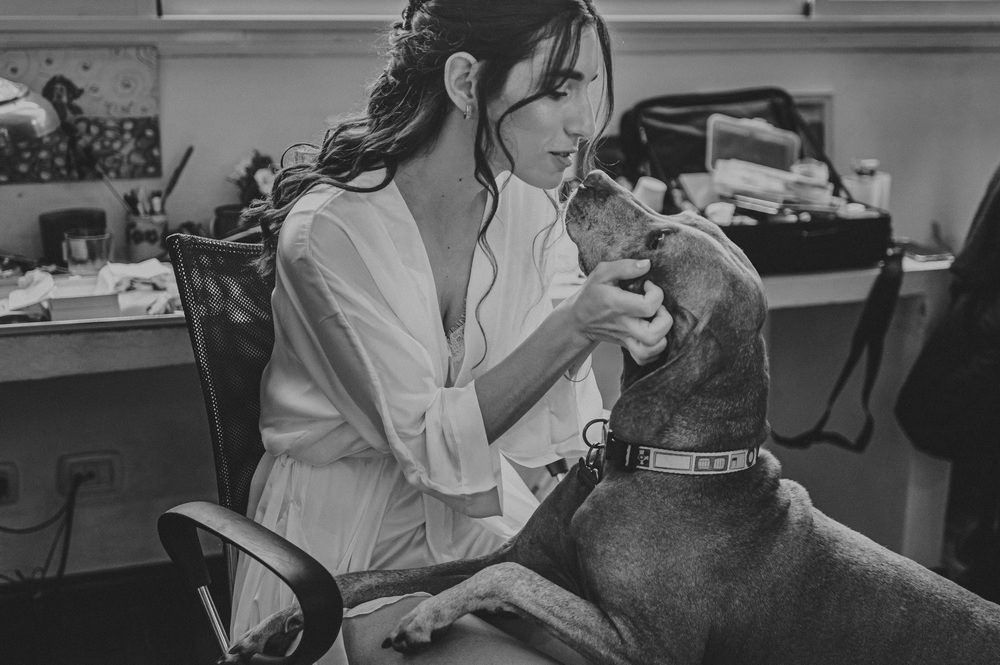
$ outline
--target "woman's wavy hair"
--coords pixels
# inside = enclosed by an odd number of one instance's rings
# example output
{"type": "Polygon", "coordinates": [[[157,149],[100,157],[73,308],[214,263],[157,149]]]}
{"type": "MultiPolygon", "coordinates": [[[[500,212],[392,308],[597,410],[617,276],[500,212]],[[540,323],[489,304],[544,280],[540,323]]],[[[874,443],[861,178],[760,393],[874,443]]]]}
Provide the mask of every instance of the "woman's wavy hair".
{"type": "MultiPolygon", "coordinates": [[[[330,184],[349,191],[364,192],[381,190],[393,180],[398,165],[427,147],[437,138],[453,105],[444,86],[444,66],[451,53],[466,51],[482,63],[476,91],[475,179],[491,194],[492,207],[479,234],[479,242],[488,255],[496,277],[496,260],[485,241],[486,231],[496,212],[500,193],[489,163],[502,122],[516,110],[555,91],[566,79],[560,74],[576,62],[584,29],[594,26],[599,40],[604,66],[602,117],[599,134],[606,127],[614,105],[610,41],[606,25],[589,0],[412,0],[388,32],[387,65],[370,86],[365,111],[344,119],[328,130],[321,145],[311,148],[312,157],[283,167],[275,179],[270,197],[256,201],[243,214],[243,223],[260,225],[264,250],[259,265],[265,274],[273,272],[279,231],[293,204],[316,184],[330,184]],[[512,105],[497,118],[488,118],[485,105],[500,94],[513,65],[531,57],[540,43],[551,37],[553,42],[537,91],[512,105]],[[385,167],[385,179],[371,187],[359,187],[349,184],[361,173],[385,167]]],[[[593,163],[594,141],[585,142],[580,170],[593,163]]],[[[501,138],[499,148],[512,164],[513,157],[501,138]]]]}

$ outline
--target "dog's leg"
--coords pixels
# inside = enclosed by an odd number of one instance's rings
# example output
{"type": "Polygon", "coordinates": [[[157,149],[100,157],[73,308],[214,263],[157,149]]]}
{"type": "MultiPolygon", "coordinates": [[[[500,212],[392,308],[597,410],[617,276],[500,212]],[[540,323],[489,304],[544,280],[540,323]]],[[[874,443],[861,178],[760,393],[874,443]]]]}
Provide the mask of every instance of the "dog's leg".
{"type": "MultiPolygon", "coordinates": [[[[474,559],[462,560],[417,569],[355,572],[335,577],[347,608],[376,598],[401,595],[421,591],[434,594],[454,586],[486,567],[505,561],[518,561],[540,573],[553,582],[574,591],[579,589],[575,564],[576,556],[575,546],[569,536],[569,523],[576,510],[592,491],[594,485],[580,477],[579,465],[575,465],[567,475],[542,503],[519,534],[495,552],[474,559]]],[[[270,615],[239,638],[220,663],[248,663],[252,654],[279,655],[284,653],[280,646],[288,643],[302,629],[301,611],[296,604],[270,615]]]]}
{"type": "Polygon", "coordinates": [[[250,663],[252,656],[257,654],[270,655],[284,655],[302,628],[303,622],[300,606],[296,605],[286,608],[267,617],[233,643],[228,652],[216,661],[218,665],[228,664],[233,665],[250,663]]]}
{"type": "Polygon", "coordinates": [[[596,606],[517,563],[505,562],[484,569],[463,582],[425,601],[404,618],[382,645],[403,652],[418,651],[430,644],[435,633],[445,629],[461,616],[476,611],[511,612],[542,627],[552,635],[592,662],[627,664],[639,662],[630,658],[628,642],[610,618],[596,606]]]}
{"type": "MultiPolygon", "coordinates": [[[[358,572],[335,576],[346,607],[352,607],[377,598],[401,595],[417,592],[437,593],[455,585],[482,569],[502,560],[510,548],[510,543],[495,552],[475,559],[462,560],[416,569],[358,572]]],[[[248,663],[254,654],[274,656],[284,655],[288,647],[303,627],[301,608],[296,603],[270,615],[241,636],[218,662],[231,664],[248,663]]]]}

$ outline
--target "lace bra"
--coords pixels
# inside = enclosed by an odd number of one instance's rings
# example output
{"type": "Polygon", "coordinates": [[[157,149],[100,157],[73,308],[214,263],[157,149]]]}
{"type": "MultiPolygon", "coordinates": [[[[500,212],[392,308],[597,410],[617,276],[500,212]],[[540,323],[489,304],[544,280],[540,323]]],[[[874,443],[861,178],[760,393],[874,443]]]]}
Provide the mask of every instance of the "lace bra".
{"type": "Polygon", "coordinates": [[[449,362],[448,386],[452,385],[457,375],[463,361],[465,352],[464,336],[465,320],[465,313],[463,313],[452,327],[446,331],[446,337],[448,344],[450,357],[449,362]]]}

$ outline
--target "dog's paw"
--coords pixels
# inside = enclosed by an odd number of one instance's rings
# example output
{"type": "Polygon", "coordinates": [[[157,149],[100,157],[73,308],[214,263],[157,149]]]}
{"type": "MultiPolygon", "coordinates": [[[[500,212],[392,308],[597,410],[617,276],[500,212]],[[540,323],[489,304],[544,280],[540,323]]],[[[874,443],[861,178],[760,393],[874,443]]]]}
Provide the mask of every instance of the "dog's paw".
{"type": "Polygon", "coordinates": [[[303,625],[301,611],[296,607],[281,610],[269,616],[248,631],[232,644],[228,652],[216,662],[221,665],[225,664],[234,665],[250,663],[253,655],[284,656],[302,629],[303,625]]]}
{"type": "Polygon", "coordinates": [[[441,602],[437,596],[423,602],[401,619],[398,625],[382,643],[383,648],[391,648],[403,653],[411,653],[419,651],[430,645],[435,637],[450,626],[458,617],[445,602],[441,602]]]}

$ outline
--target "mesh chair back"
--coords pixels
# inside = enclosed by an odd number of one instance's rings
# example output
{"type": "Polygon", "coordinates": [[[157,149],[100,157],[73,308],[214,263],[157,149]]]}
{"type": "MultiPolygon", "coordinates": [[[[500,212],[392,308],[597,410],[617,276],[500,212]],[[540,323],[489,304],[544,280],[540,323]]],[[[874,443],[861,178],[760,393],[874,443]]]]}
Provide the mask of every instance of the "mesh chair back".
{"type": "Polygon", "coordinates": [[[185,314],[208,415],[213,446],[220,505],[246,515],[250,485],[256,466],[264,452],[259,431],[260,402],[259,390],[262,373],[271,353],[274,337],[270,297],[274,285],[273,278],[263,278],[254,264],[262,249],[260,244],[231,242],[175,233],[167,241],[185,314]]]}

